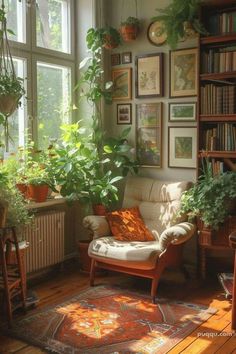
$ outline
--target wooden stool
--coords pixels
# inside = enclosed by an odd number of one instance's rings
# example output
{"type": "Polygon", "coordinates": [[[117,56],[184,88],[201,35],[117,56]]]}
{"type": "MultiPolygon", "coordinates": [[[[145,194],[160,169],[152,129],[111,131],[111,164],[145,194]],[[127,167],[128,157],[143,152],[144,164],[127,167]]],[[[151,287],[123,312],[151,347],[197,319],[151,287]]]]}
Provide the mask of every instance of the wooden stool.
{"type": "Polygon", "coordinates": [[[20,255],[18,242],[15,229],[14,227],[4,227],[0,229],[0,290],[3,294],[3,300],[5,300],[9,327],[11,327],[12,323],[12,312],[14,308],[13,300],[17,295],[19,298],[18,303],[16,307],[22,305],[25,311],[26,309],[26,302],[25,281],[25,277],[22,262],[20,255]],[[14,245],[16,256],[16,261],[13,265],[10,259],[11,250],[14,245]],[[20,302],[21,299],[22,304],[20,302]]]}
{"type": "Polygon", "coordinates": [[[230,245],[235,251],[234,271],[233,286],[232,303],[232,313],[231,328],[236,331],[236,232],[232,232],[229,237],[230,245]]]}

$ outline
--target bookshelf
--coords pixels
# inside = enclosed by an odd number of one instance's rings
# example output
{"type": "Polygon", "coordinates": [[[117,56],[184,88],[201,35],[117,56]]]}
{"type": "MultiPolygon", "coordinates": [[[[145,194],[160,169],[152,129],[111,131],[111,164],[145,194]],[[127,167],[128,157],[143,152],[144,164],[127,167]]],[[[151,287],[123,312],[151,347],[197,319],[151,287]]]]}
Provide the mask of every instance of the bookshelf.
{"type": "MultiPolygon", "coordinates": [[[[235,0],[207,0],[201,4],[201,20],[209,33],[208,37],[199,37],[199,81],[198,104],[198,175],[201,174],[201,159],[207,156],[210,160],[213,172],[215,174],[229,170],[236,171],[236,4],[235,0]]],[[[215,232],[202,228],[199,233],[200,259],[200,264],[201,274],[204,279],[206,272],[206,255],[213,250],[217,250],[222,252],[222,245],[219,239],[224,238],[223,250],[229,250],[228,236],[228,232],[230,228],[228,220],[222,228],[220,232],[215,232]]],[[[236,222],[232,226],[236,228],[236,222]]]]}

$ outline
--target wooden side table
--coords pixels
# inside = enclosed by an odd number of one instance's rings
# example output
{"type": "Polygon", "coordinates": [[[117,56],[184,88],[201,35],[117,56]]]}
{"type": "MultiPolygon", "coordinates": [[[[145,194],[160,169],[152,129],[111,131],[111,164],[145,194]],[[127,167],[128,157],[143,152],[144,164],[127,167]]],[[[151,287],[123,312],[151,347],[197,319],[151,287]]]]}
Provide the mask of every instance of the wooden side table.
{"type": "Polygon", "coordinates": [[[16,232],[14,227],[4,227],[0,229],[0,290],[3,294],[6,302],[6,307],[8,319],[8,324],[11,328],[12,320],[12,313],[14,306],[14,299],[18,296],[20,297],[24,310],[26,309],[25,274],[23,268],[22,259],[20,255],[18,240],[17,239],[16,232]],[[11,251],[14,246],[16,257],[16,262],[15,264],[10,260],[11,251]]]}
{"type": "Polygon", "coordinates": [[[199,247],[199,252],[200,274],[203,280],[206,278],[206,262],[207,254],[209,250],[222,252],[231,250],[229,243],[229,236],[232,232],[236,231],[236,216],[230,216],[225,222],[217,231],[213,230],[209,228],[205,228],[201,225],[197,228],[199,228],[198,234],[199,233],[198,241],[199,247]]]}
{"type": "Polygon", "coordinates": [[[230,246],[235,250],[234,270],[233,288],[232,301],[232,315],[231,326],[232,330],[236,330],[236,231],[232,233],[231,233],[229,237],[230,246]]]}

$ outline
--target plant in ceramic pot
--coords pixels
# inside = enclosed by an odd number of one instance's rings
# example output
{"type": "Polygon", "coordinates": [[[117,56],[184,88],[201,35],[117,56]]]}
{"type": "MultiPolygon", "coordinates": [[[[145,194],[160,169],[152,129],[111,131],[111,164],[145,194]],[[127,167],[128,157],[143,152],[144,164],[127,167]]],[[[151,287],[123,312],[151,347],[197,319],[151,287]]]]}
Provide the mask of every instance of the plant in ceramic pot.
{"type": "Polygon", "coordinates": [[[183,194],[181,201],[182,204],[181,209],[181,213],[188,213],[191,218],[196,217],[200,219],[201,223],[200,227],[209,227],[215,230],[219,228],[220,224],[222,224],[229,215],[236,212],[235,197],[236,199],[236,173],[231,171],[218,174],[219,175],[213,175],[211,165],[207,159],[203,163],[203,172],[194,186],[183,194]]]}
{"type": "Polygon", "coordinates": [[[129,16],[126,20],[121,22],[120,31],[122,38],[125,42],[127,42],[135,40],[137,37],[140,25],[140,23],[139,19],[129,16]]]}
{"type": "Polygon", "coordinates": [[[152,21],[160,21],[161,25],[160,36],[164,33],[167,35],[167,43],[172,49],[176,48],[179,40],[189,37],[193,36],[197,33],[207,35],[208,33],[199,19],[199,12],[201,0],[173,0],[166,8],[162,9],[156,9],[161,14],[152,18],[152,21]]]}
{"type": "Polygon", "coordinates": [[[103,34],[103,47],[107,49],[113,49],[117,47],[121,44],[121,37],[119,31],[113,27],[109,26],[101,29],[101,30],[103,34]]]}

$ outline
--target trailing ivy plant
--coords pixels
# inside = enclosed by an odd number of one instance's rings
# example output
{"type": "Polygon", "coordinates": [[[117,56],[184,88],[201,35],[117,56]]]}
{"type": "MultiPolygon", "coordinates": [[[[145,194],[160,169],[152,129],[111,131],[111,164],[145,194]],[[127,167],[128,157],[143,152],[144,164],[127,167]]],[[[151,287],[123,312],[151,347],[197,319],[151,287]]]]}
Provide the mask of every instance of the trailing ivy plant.
{"type": "Polygon", "coordinates": [[[203,161],[203,172],[194,186],[183,194],[181,200],[182,204],[180,214],[188,213],[191,218],[197,216],[203,221],[205,226],[214,229],[218,229],[219,225],[230,215],[232,206],[232,201],[235,205],[236,191],[236,173],[231,171],[213,175],[211,164],[209,163],[208,159],[203,161]]]}
{"type": "Polygon", "coordinates": [[[111,103],[112,99],[112,82],[104,82],[102,63],[102,49],[104,41],[104,31],[92,28],[88,30],[86,39],[89,52],[89,56],[84,59],[80,65],[80,79],[75,88],[78,92],[81,101],[84,97],[92,109],[90,117],[85,119],[91,123],[82,126],[80,121],[75,124],[62,126],[62,140],[55,150],[55,157],[51,158],[57,182],[61,187],[61,194],[71,199],[78,199],[82,202],[89,203],[102,203],[107,206],[118,200],[118,190],[116,183],[124,177],[130,171],[135,173],[137,170],[137,164],[134,160],[133,156],[129,154],[131,148],[127,143],[126,139],[130,129],[124,130],[118,138],[106,138],[105,133],[102,127],[101,102],[103,100],[107,103],[111,103]]]}

